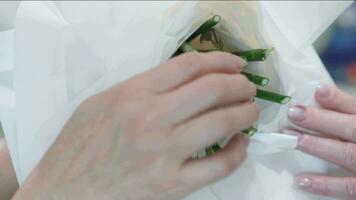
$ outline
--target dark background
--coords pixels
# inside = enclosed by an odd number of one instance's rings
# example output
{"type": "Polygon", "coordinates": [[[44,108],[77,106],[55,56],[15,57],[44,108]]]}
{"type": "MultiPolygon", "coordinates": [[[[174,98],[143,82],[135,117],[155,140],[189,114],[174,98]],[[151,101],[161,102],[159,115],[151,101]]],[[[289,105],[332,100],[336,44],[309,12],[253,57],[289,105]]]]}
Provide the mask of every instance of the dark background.
{"type": "Polygon", "coordinates": [[[342,89],[356,95],[356,5],[355,3],[347,9],[333,24],[314,44],[314,45],[327,69],[335,81],[338,86],[342,89]]]}

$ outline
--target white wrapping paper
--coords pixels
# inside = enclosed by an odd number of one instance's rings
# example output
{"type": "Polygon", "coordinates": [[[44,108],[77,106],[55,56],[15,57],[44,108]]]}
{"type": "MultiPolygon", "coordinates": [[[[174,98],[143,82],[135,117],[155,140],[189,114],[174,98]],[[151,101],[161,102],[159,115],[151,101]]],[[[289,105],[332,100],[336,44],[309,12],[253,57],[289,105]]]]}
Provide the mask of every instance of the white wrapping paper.
{"type": "MultiPolygon", "coordinates": [[[[333,83],[312,47],[312,43],[351,2],[231,2],[55,2],[45,1],[43,2],[21,2],[15,22],[14,50],[13,87],[12,91],[16,96],[16,102],[12,104],[12,108],[0,107],[7,115],[0,115],[7,139],[19,182],[22,183],[55,139],[73,111],[83,100],[92,95],[167,60],[184,40],[206,19],[213,14],[221,14],[223,21],[218,29],[226,44],[243,48],[275,47],[274,55],[263,63],[252,64],[249,68],[272,78],[271,89],[280,91],[293,97],[291,104],[315,105],[312,94],[318,82],[333,83]]],[[[186,200],[202,199],[209,200],[232,200],[236,199],[257,200],[295,200],[327,199],[303,193],[293,187],[293,174],[303,171],[326,173],[330,167],[327,163],[294,150],[297,139],[291,136],[275,134],[282,127],[288,124],[286,113],[288,106],[273,105],[260,101],[263,108],[258,128],[261,132],[253,137],[249,149],[249,157],[240,169],[225,179],[191,195],[186,200]]]]}
{"type": "Polygon", "coordinates": [[[5,30],[13,29],[14,25],[14,21],[16,14],[17,9],[19,4],[19,1],[0,1],[0,31],[5,30]]]}
{"type": "MultiPolygon", "coordinates": [[[[9,147],[17,147],[16,138],[16,134],[15,130],[16,128],[14,112],[15,106],[15,96],[13,88],[13,66],[14,68],[13,59],[13,42],[14,30],[8,30],[0,32],[0,98],[0,122],[4,131],[5,129],[6,131],[5,137],[9,147]]],[[[19,171],[19,166],[17,158],[17,148],[13,148],[10,152],[15,171],[19,171]]]]}

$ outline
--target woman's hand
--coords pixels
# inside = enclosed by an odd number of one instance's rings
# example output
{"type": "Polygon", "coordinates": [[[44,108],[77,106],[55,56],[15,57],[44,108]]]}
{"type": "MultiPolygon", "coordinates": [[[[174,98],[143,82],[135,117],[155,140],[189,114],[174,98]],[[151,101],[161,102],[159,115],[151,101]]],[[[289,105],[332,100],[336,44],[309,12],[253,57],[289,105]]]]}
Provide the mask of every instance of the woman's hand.
{"type": "Polygon", "coordinates": [[[165,200],[179,199],[196,190],[231,173],[244,160],[248,138],[238,132],[249,127],[258,119],[258,109],[251,99],[255,96],[256,87],[239,73],[246,63],[238,57],[227,53],[215,52],[213,53],[188,53],[172,59],[166,63],[115,86],[108,90],[90,98],[80,105],[66,125],[53,145],[17,194],[15,199],[78,199],[165,200]],[[194,153],[226,137],[233,137],[227,147],[213,155],[199,160],[190,159],[194,153]]]}
{"type": "MultiPolygon", "coordinates": [[[[309,134],[294,130],[285,130],[285,133],[298,136],[298,149],[326,160],[337,164],[355,173],[356,173],[356,98],[339,90],[335,87],[324,85],[320,85],[315,92],[315,99],[323,108],[319,108],[299,106],[290,107],[288,115],[290,120],[295,124],[310,130],[309,134]]],[[[303,189],[313,193],[329,196],[333,196],[345,199],[356,200],[356,176],[346,177],[333,177],[321,175],[304,174],[296,177],[297,184],[303,189]]]]}
{"type": "MultiPolygon", "coordinates": [[[[11,199],[11,198],[14,194],[18,188],[17,180],[16,177],[14,169],[12,165],[8,148],[3,138],[0,138],[0,199],[4,200],[11,199]]],[[[0,128],[1,130],[1,125],[0,128]]]]}

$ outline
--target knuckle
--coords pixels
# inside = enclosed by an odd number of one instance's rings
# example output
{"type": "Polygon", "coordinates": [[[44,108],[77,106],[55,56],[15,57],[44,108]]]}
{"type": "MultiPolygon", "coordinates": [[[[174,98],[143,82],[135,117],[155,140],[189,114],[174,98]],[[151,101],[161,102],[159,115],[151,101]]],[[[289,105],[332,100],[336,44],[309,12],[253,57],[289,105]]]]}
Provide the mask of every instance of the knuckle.
{"type": "Polygon", "coordinates": [[[325,182],[318,182],[314,180],[313,179],[311,185],[312,190],[316,191],[322,195],[327,196],[333,195],[331,194],[333,193],[329,185],[331,184],[327,181],[329,180],[325,180],[325,182]]]}
{"type": "Polygon", "coordinates": [[[214,59],[220,59],[218,60],[222,59],[225,60],[231,58],[232,54],[230,53],[219,51],[212,51],[214,52],[210,52],[205,55],[207,55],[213,58],[214,59]]]}
{"type": "Polygon", "coordinates": [[[257,86],[251,82],[250,81],[249,86],[250,90],[248,91],[251,91],[251,96],[255,97],[257,93],[257,86]]]}
{"type": "Polygon", "coordinates": [[[222,159],[221,163],[222,167],[222,176],[225,177],[231,174],[236,169],[237,165],[237,163],[233,161],[233,160],[226,157],[227,158],[222,159]]]}
{"type": "Polygon", "coordinates": [[[329,119],[330,117],[330,115],[329,114],[324,112],[324,111],[317,108],[316,108],[309,107],[305,108],[305,112],[306,110],[307,115],[310,120],[309,123],[310,121],[311,126],[315,126],[316,125],[318,121],[325,121],[329,119]]]}
{"type": "Polygon", "coordinates": [[[346,145],[344,147],[344,165],[346,166],[355,172],[356,172],[356,145],[352,143],[346,143],[346,145]]]}
{"type": "Polygon", "coordinates": [[[240,159],[242,161],[246,160],[247,156],[247,152],[246,148],[244,148],[238,152],[239,158],[239,160],[237,162],[237,164],[240,159]]]}
{"type": "Polygon", "coordinates": [[[228,111],[224,111],[221,118],[220,117],[220,121],[218,120],[220,125],[219,128],[220,126],[220,131],[223,136],[227,133],[231,131],[233,126],[234,122],[233,118],[230,112],[228,111]]]}
{"type": "Polygon", "coordinates": [[[250,83],[250,82],[247,78],[247,77],[241,74],[239,74],[235,77],[237,77],[238,83],[239,84],[245,86],[249,85],[250,83]]]}
{"type": "Polygon", "coordinates": [[[340,90],[339,90],[335,87],[330,87],[328,88],[332,91],[330,92],[331,94],[331,98],[329,98],[330,104],[336,107],[339,107],[340,106],[342,101],[339,100],[342,100],[342,94],[340,90]]]}
{"type": "Polygon", "coordinates": [[[185,53],[175,58],[173,58],[171,62],[175,63],[175,65],[181,66],[183,67],[179,67],[180,73],[182,73],[183,76],[187,76],[188,77],[193,76],[193,74],[200,73],[203,69],[204,71],[204,66],[198,63],[201,63],[200,54],[200,53],[195,52],[191,52],[189,53],[185,53]]]}
{"type": "Polygon", "coordinates": [[[206,78],[205,82],[202,87],[206,88],[207,92],[211,93],[215,97],[217,101],[219,101],[223,98],[224,98],[227,88],[228,88],[228,84],[226,80],[220,76],[216,75],[208,75],[206,78]]]}
{"type": "Polygon", "coordinates": [[[260,110],[257,104],[253,103],[251,103],[251,110],[252,120],[253,122],[257,121],[259,116],[260,110]]]}
{"type": "Polygon", "coordinates": [[[154,133],[157,128],[161,127],[163,112],[159,109],[153,109],[156,107],[154,102],[150,101],[152,100],[147,100],[147,102],[142,103],[138,103],[137,101],[129,103],[123,108],[123,107],[117,109],[116,113],[120,113],[120,116],[123,121],[125,121],[124,125],[132,132],[137,133],[143,134],[154,133]]]}
{"type": "Polygon", "coordinates": [[[346,187],[345,189],[347,194],[346,195],[351,198],[353,199],[356,198],[356,179],[351,177],[347,177],[346,179],[345,177],[345,187],[346,187]]]}
{"type": "Polygon", "coordinates": [[[248,96],[252,97],[255,96],[256,96],[257,88],[255,84],[254,84],[250,81],[249,81],[247,77],[241,74],[239,74],[237,78],[238,80],[237,86],[238,85],[242,86],[240,87],[242,88],[247,92],[248,96]]]}
{"type": "Polygon", "coordinates": [[[190,66],[195,66],[194,63],[197,63],[195,62],[199,61],[199,57],[200,53],[196,52],[188,52],[190,53],[185,53],[180,57],[183,64],[190,66]]]}
{"type": "Polygon", "coordinates": [[[217,77],[219,76],[215,77],[212,77],[211,80],[210,79],[212,85],[216,85],[215,86],[217,90],[216,92],[221,95],[223,94],[223,93],[226,89],[228,85],[227,80],[221,77],[217,77]]]}
{"type": "Polygon", "coordinates": [[[306,150],[307,152],[315,154],[316,153],[320,151],[321,147],[320,147],[318,138],[316,137],[311,136],[307,135],[303,135],[300,140],[299,144],[300,148],[306,150]]]}
{"type": "Polygon", "coordinates": [[[211,60],[221,60],[226,61],[225,64],[230,67],[234,67],[232,68],[237,69],[236,67],[242,68],[241,64],[241,58],[229,52],[216,51],[214,52],[210,52],[205,55],[207,55],[209,56],[211,60]]]}
{"type": "Polygon", "coordinates": [[[354,142],[356,142],[356,117],[354,116],[353,115],[350,119],[349,124],[350,124],[346,131],[346,134],[349,135],[350,140],[354,142]]]}
{"type": "Polygon", "coordinates": [[[257,121],[259,116],[259,109],[257,105],[257,104],[249,102],[246,102],[244,106],[246,107],[244,116],[248,125],[250,125],[257,121]]]}

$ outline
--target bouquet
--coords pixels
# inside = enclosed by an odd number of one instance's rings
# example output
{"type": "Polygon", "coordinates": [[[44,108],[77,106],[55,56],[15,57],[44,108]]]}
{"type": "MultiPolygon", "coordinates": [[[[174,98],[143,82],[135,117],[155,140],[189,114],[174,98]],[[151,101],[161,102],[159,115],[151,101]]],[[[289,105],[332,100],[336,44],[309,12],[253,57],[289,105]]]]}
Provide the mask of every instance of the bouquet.
{"type": "MultiPolygon", "coordinates": [[[[266,60],[268,56],[274,48],[266,49],[252,49],[245,51],[239,51],[237,46],[236,50],[231,50],[224,48],[224,43],[218,35],[218,31],[214,27],[221,21],[221,17],[218,15],[214,15],[199,27],[179,48],[174,54],[174,56],[178,55],[185,52],[201,52],[222,51],[229,52],[241,57],[248,62],[255,62],[262,61],[266,60]]],[[[282,104],[286,104],[290,101],[291,97],[268,91],[258,88],[256,94],[256,98],[262,99],[268,101],[275,103],[282,104]]],[[[266,86],[269,82],[269,78],[248,72],[248,65],[245,70],[242,72],[249,80],[255,84],[260,87],[266,86]]],[[[205,152],[198,152],[194,157],[198,158],[205,154],[206,155],[210,155],[221,149],[224,144],[224,140],[219,143],[214,144],[206,149],[205,152]]],[[[242,131],[242,132],[250,136],[251,136],[258,131],[254,126],[242,131]]]]}

